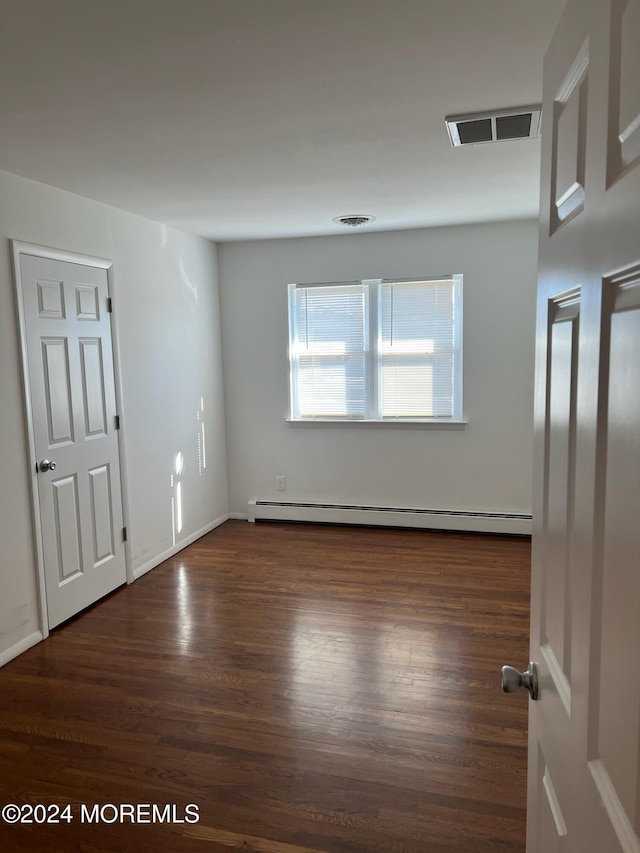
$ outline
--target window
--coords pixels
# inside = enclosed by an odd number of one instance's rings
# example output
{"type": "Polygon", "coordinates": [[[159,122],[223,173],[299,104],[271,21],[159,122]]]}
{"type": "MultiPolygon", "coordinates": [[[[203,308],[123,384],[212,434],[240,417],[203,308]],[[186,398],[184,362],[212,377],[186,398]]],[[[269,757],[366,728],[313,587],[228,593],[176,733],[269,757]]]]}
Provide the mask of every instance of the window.
{"type": "Polygon", "coordinates": [[[313,284],[293,284],[289,285],[290,380],[291,420],[458,420],[462,418],[462,275],[453,276],[415,281],[371,280],[356,282],[313,284]]]}

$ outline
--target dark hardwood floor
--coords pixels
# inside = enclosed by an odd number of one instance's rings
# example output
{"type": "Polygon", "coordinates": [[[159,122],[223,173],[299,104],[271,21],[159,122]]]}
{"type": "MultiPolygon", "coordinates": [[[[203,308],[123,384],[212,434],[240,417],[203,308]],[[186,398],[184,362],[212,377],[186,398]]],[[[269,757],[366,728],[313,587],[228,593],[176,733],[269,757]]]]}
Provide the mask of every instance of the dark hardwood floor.
{"type": "Polygon", "coordinates": [[[72,822],[54,825],[0,826],[0,851],[247,851],[277,853],[523,853],[525,844],[527,694],[503,695],[498,672],[504,662],[525,668],[528,656],[530,543],[523,539],[454,534],[230,521],[128,587],[120,590],[54,632],[50,638],[0,669],[0,803],[71,805],[72,822]],[[153,824],[81,823],[81,804],[130,804],[176,804],[175,817],[184,818],[186,804],[198,805],[199,823],[153,824]]]}

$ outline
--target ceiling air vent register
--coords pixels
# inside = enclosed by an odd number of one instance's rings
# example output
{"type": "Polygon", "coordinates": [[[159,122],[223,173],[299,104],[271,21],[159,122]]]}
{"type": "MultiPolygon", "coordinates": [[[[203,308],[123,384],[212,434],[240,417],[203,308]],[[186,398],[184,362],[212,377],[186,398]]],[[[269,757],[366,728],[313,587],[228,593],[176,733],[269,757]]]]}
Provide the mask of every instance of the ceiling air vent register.
{"type": "Polygon", "coordinates": [[[370,215],[358,214],[356,215],[347,215],[334,218],[333,221],[348,227],[358,227],[374,221],[375,217],[370,215]]]}
{"type": "Polygon", "coordinates": [[[533,138],[539,136],[541,123],[541,105],[493,111],[489,113],[480,113],[445,117],[445,122],[452,147],[459,147],[484,143],[533,138]]]}

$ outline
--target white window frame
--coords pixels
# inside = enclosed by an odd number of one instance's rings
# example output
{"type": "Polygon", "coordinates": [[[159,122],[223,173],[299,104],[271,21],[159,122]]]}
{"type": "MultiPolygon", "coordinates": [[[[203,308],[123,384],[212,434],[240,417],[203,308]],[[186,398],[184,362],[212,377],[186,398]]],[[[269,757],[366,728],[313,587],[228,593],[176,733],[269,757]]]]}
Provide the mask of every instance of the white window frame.
{"type": "Polygon", "coordinates": [[[448,275],[413,278],[381,279],[365,279],[358,281],[346,281],[307,283],[291,283],[288,287],[289,346],[288,350],[289,370],[289,422],[295,424],[333,423],[342,424],[404,424],[411,423],[438,426],[464,424],[463,407],[463,274],[449,274],[448,275]],[[381,328],[379,312],[382,284],[414,283],[452,280],[454,293],[453,413],[451,417],[441,417],[383,416],[379,378],[382,361],[379,351],[381,328]],[[313,415],[301,416],[296,412],[298,377],[297,339],[294,320],[296,290],[300,288],[341,286],[362,285],[365,289],[365,391],[367,403],[367,417],[347,416],[318,417],[313,415]]]}

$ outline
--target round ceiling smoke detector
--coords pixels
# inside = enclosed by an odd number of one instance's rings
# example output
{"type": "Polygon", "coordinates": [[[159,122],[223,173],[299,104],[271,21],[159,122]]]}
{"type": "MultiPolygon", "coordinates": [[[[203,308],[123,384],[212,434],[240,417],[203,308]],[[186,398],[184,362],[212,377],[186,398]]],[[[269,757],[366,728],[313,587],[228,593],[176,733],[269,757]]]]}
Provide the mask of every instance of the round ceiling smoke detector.
{"type": "Polygon", "coordinates": [[[369,215],[357,214],[359,215],[349,215],[337,217],[332,220],[335,222],[350,227],[358,227],[373,222],[376,217],[369,215]]]}

